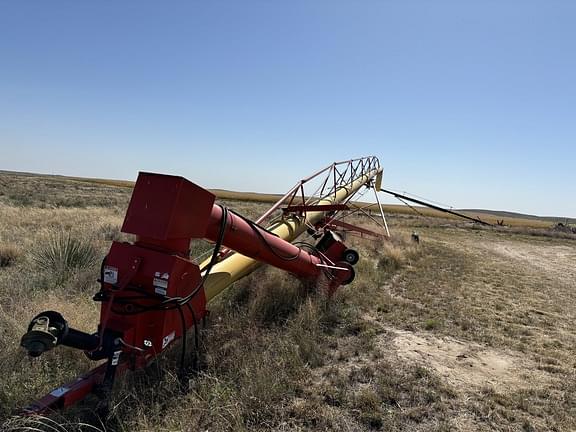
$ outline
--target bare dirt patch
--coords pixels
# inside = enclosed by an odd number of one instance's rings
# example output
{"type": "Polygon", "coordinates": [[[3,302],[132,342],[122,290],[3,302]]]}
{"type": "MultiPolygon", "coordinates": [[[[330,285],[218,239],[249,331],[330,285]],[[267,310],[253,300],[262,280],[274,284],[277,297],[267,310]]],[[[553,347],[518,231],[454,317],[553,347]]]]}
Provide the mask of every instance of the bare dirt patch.
{"type": "MultiPolygon", "coordinates": [[[[511,389],[529,386],[536,373],[536,365],[532,362],[515,354],[487,348],[479,344],[461,341],[451,337],[436,338],[430,335],[419,335],[411,332],[397,331],[392,343],[400,359],[416,362],[433,369],[458,391],[468,391],[471,385],[481,387],[489,385],[497,389],[511,389]]],[[[543,380],[539,376],[538,381],[543,380]]]]}
{"type": "Polygon", "coordinates": [[[547,273],[551,276],[564,280],[572,278],[572,282],[576,282],[576,247],[571,246],[539,244],[532,244],[520,242],[511,242],[502,242],[483,244],[486,249],[491,250],[505,258],[512,260],[532,271],[541,271],[547,273]]]}

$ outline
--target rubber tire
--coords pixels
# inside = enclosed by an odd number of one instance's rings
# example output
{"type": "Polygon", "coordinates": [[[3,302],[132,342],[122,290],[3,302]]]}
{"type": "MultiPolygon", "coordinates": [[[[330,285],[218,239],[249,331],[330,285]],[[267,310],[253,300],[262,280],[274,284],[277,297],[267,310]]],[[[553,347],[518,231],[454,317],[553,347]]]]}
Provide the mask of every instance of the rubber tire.
{"type": "Polygon", "coordinates": [[[346,262],[352,265],[355,265],[359,260],[359,256],[358,252],[352,249],[347,249],[343,252],[342,256],[342,259],[346,262]]]}
{"type": "Polygon", "coordinates": [[[342,285],[347,285],[351,283],[355,278],[355,271],[353,267],[351,265],[350,268],[351,274],[350,278],[342,282],[342,285]]]}

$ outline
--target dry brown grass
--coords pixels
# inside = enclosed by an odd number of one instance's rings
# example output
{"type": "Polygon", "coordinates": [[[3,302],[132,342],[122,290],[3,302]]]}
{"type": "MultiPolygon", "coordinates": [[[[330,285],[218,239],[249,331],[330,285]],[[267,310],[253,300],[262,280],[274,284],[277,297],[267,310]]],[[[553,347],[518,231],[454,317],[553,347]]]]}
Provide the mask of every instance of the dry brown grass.
{"type": "Polygon", "coordinates": [[[54,207],[55,202],[76,202],[92,192],[61,180],[44,179],[33,176],[0,176],[4,186],[0,198],[0,240],[4,246],[20,251],[11,266],[0,268],[0,343],[3,348],[0,352],[0,368],[2,375],[0,382],[0,417],[5,418],[12,410],[29,402],[32,395],[40,396],[85,371],[91,366],[90,362],[77,352],[65,349],[48,354],[32,362],[28,360],[19,346],[19,341],[30,319],[42,310],[61,310],[74,325],[86,331],[93,331],[98,318],[98,307],[90,298],[97,289],[96,280],[99,264],[109,245],[108,233],[111,226],[117,227],[121,224],[123,208],[117,206],[119,202],[127,203],[127,194],[103,189],[98,190],[80,207],[54,207]],[[85,261],[86,266],[72,266],[66,269],[66,278],[62,277],[62,270],[40,265],[45,263],[34,259],[42,256],[41,251],[60,233],[90,244],[94,260],[85,261]],[[115,192],[107,201],[100,201],[96,198],[115,192]],[[22,204],[23,197],[27,197],[26,205],[22,204]],[[117,203],[111,207],[110,202],[117,203]]]}
{"type": "MultiPolygon", "coordinates": [[[[8,197],[14,203],[26,205],[32,203],[43,206],[50,205],[69,207],[86,206],[88,202],[93,203],[95,197],[101,199],[99,205],[114,205],[118,202],[113,199],[101,196],[102,191],[107,192],[111,195],[127,195],[134,185],[133,181],[75,177],[23,175],[3,171],[0,177],[0,186],[10,184],[8,197]],[[48,184],[51,192],[55,189],[67,189],[71,187],[83,192],[63,197],[56,194],[53,201],[46,203],[43,198],[39,200],[38,185],[42,190],[48,184]],[[35,186],[26,188],[23,194],[22,185],[31,185],[31,183],[35,186]],[[114,191],[110,188],[120,189],[120,191],[114,191]],[[38,180],[30,182],[30,178],[38,180]],[[23,177],[29,178],[22,182],[23,177]],[[21,184],[15,187],[13,183],[21,184]],[[94,184],[101,187],[93,187],[94,184]],[[28,195],[32,192],[32,196],[28,195]]],[[[499,215],[486,212],[477,212],[468,210],[461,213],[473,218],[477,218],[496,226],[498,221],[503,221],[506,226],[520,228],[530,228],[540,230],[548,230],[553,223],[543,218],[526,218],[512,214],[499,215]]],[[[241,192],[218,189],[211,189],[218,199],[224,201],[267,204],[274,203],[281,198],[281,194],[270,194],[251,192],[241,192]]],[[[417,214],[422,217],[447,219],[453,222],[461,220],[456,216],[444,213],[431,208],[415,206],[417,213],[411,208],[405,205],[397,205],[389,204],[382,207],[387,214],[402,215],[412,215],[417,214]]],[[[351,207],[360,207],[377,212],[376,204],[371,208],[364,202],[352,202],[351,207]]]]}
{"type": "Polygon", "coordinates": [[[0,267],[7,267],[13,265],[16,261],[21,255],[21,251],[16,247],[12,245],[4,245],[0,244],[0,267]]]}
{"type": "Polygon", "coordinates": [[[3,424],[3,432],[76,432],[105,432],[107,428],[104,424],[94,425],[82,422],[70,421],[63,417],[52,418],[44,416],[32,416],[27,418],[19,417],[13,417],[3,424]]]}
{"type": "MultiPolygon", "coordinates": [[[[450,219],[394,214],[388,218],[395,238],[384,243],[350,238],[350,244],[361,253],[356,282],[339,290],[330,301],[280,271],[265,267],[243,280],[211,304],[209,325],[202,333],[202,368],[191,380],[191,392],[182,395],[169,358],[118,383],[110,430],[281,430],[285,431],[324,430],[344,431],[385,430],[409,431],[540,430],[572,431],[576,429],[575,331],[574,242],[568,239],[534,236],[525,231],[475,229],[450,219]],[[414,229],[421,235],[419,246],[409,240],[414,229]]],[[[81,353],[60,348],[30,363],[17,344],[30,318],[40,310],[57,309],[82,330],[94,332],[99,310],[90,297],[96,290],[97,264],[85,269],[73,269],[66,281],[56,284],[53,272],[34,265],[31,253],[60,230],[89,240],[103,257],[112,239],[120,238],[119,228],[128,199],[126,190],[93,183],[94,195],[78,207],[55,206],[56,201],[72,203],[83,198],[87,190],[59,179],[52,194],[45,189],[53,180],[24,177],[8,183],[0,199],[0,243],[21,251],[11,265],[0,268],[0,372],[0,419],[7,419],[12,410],[92,367],[81,353]],[[35,188],[48,195],[23,204],[13,197],[35,188]],[[94,197],[112,194],[107,201],[95,201],[94,197]]],[[[88,403],[57,419],[66,428],[74,431],[83,420],[101,428],[88,403]]],[[[260,214],[267,204],[231,202],[227,204],[250,217],[260,214]]],[[[194,248],[199,254],[207,249],[201,242],[194,248]]],[[[367,218],[358,218],[357,222],[370,225],[367,218]]]]}

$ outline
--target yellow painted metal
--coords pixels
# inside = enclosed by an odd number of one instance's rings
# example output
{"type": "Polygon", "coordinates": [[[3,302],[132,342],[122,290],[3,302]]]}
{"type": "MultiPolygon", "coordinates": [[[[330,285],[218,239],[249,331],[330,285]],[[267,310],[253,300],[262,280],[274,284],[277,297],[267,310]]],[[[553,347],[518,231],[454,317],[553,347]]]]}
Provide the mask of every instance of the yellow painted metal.
{"type": "MultiPolygon", "coordinates": [[[[262,263],[251,258],[235,253],[222,261],[214,265],[204,284],[207,302],[210,301],[233,283],[255,270],[262,263]]],[[[266,228],[271,232],[286,241],[292,242],[307,229],[307,224],[313,225],[319,221],[324,217],[324,212],[307,212],[306,217],[291,216],[283,219],[266,228]]],[[[348,197],[356,192],[371,179],[377,176],[381,176],[382,169],[380,168],[361,176],[350,183],[342,186],[336,190],[336,192],[316,203],[319,205],[340,203],[348,197]]],[[[199,265],[202,268],[208,264],[209,259],[199,265]]]]}

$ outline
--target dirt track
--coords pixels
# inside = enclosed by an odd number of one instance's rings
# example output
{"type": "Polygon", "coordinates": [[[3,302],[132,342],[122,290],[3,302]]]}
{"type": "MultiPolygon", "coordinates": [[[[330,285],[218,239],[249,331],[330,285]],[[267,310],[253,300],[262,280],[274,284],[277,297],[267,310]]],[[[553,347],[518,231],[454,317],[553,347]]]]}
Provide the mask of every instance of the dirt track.
{"type": "MultiPolygon", "coordinates": [[[[444,251],[448,258],[431,257],[427,267],[420,269],[417,262],[412,273],[426,272],[430,282],[428,287],[417,288],[425,278],[409,275],[394,282],[388,287],[391,298],[403,298],[405,304],[411,301],[420,311],[426,310],[442,324],[430,331],[398,328],[379,315],[376,319],[386,330],[379,347],[383,356],[392,354],[401,361],[421,365],[433,371],[465,400],[482,400],[487,392],[510,401],[503,411],[503,418],[525,408],[530,414],[530,422],[537,430],[550,428],[551,424],[541,418],[542,413],[571,400],[569,388],[574,384],[574,347],[576,343],[575,317],[576,293],[576,246],[567,241],[448,229],[428,234],[433,252],[444,251]],[[454,324],[456,311],[463,311],[472,324],[469,329],[454,324]],[[526,400],[531,394],[541,394],[532,407],[526,400]]],[[[485,430],[482,426],[468,418],[464,426],[459,420],[452,424],[459,430],[485,430]]],[[[500,428],[501,419],[494,423],[494,427],[500,428]]]]}
{"type": "Polygon", "coordinates": [[[576,247],[567,246],[542,243],[543,244],[532,244],[524,242],[512,241],[501,241],[496,243],[482,243],[479,246],[495,253],[511,263],[519,266],[519,270],[544,275],[557,280],[560,284],[573,284],[576,280],[576,247]]]}

